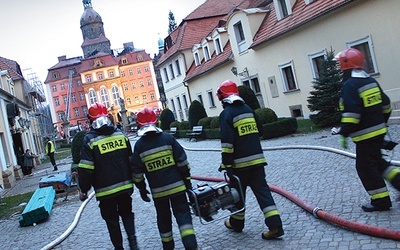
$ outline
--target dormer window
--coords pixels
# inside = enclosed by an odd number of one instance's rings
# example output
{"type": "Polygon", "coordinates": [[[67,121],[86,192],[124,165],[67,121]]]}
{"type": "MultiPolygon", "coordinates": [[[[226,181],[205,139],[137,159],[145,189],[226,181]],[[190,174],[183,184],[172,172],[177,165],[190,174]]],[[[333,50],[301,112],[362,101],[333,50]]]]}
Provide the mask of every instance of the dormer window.
{"type": "Polygon", "coordinates": [[[242,24],[240,21],[233,25],[234,31],[235,36],[237,45],[238,47],[239,53],[243,52],[247,49],[246,44],[245,37],[242,24]]]}
{"type": "MultiPolygon", "coordinates": [[[[291,9],[296,1],[294,0],[274,0],[274,4],[276,11],[277,19],[280,20],[286,17],[292,13],[292,9],[291,9]]],[[[306,4],[308,1],[309,3],[313,1],[309,0],[306,0],[306,4]]]]}
{"type": "Polygon", "coordinates": [[[196,66],[200,65],[200,61],[198,52],[195,52],[194,54],[195,64],[196,66]]]}
{"type": "Polygon", "coordinates": [[[60,76],[59,72],[54,72],[53,75],[54,80],[55,79],[59,79],[60,77],[60,76]]]}
{"type": "Polygon", "coordinates": [[[101,61],[100,60],[96,60],[94,63],[95,66],[97,67],[101,67],[102,65],[101,61]]]}
{"type": "Polygon", "coordinates": [[[208,46],[204,46],[203,48],[205,60],[207,61],[210,60],[210,54],[208,46]]]}
{"type": "Polygon", "coordinates": [[[137,57],[138,62],[139,61],[143,61],[143,57],[140,53],[137,57]]]}
{"type": "Polygon", "coordinates": [[[221,42],[219,38],[217,38],[214,40],[214,44],[216,49],[216,54],[218,55],[222,53],[222,51],[221,42]]]}
{"type": "Polygon", "coordinates": [[[122,60],[122,64],[127,64],[128,62],[126,58],[123,58],[122,60]]]}

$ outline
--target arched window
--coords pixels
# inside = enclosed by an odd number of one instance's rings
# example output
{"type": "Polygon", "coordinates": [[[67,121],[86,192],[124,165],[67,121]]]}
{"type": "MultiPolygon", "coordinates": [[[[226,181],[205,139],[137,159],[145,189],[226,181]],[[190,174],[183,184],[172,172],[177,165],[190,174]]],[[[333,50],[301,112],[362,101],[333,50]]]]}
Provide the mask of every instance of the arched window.
{"type": "Polygon", "coordinates": [[[106,88],[102,87],[100,90],[101,101],[108,109],[110,105],[109,103],[109,100],[107,90],[106,88]]]}
{"type": "Polygon", "coordinates": [[[119,99],[120,97],[118,87],[114,85],[112,88],[112,94],[114,103],[114,107],[115,106],[119,105],[119,99]]]}
{"type": "Polygon", "coordinates": [[[90,104],[92,105],[96,103],[97,101],[97,99],[96,94],[94,90],[90,90],[89,93],[90,104]]]}

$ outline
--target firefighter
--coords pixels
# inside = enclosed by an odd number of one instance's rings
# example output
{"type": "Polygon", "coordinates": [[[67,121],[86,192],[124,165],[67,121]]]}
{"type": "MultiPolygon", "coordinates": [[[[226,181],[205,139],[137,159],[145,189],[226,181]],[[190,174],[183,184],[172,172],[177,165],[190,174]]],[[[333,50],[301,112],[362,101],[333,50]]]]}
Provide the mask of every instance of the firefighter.
{"type": "Polygon", "coordinates": [[[161,129],[156,126],[157,122],[155,111],[145,108],[137,114],[137,121],[139,126],[138,135],[142,137],[136,142],[132,159],[134,182],[140,191],[142,199],[146,200],[147,195],[146,186],[144,179],[144,174],[149,184],[157,215],[157,223],[163,247],[164,250],[170,250],[174,249],[174,241],[172,231],[172,221],[171,208],[180,230],[181,238],[185,249],[198,249],[189,206],[186,194],[187,189],[191,189],[190,168],[185,151],[173,136],[168,133],[164,133],[161,129]]]}
{"type": "Polygon", "coordinates": [[[347,149],[347,137],[351,137],[356,146],[356,169],[359,177],[364,187],[370,196],[370,203],[360,206],[365,212],[382,211],[389,210],[392,205],[388,190],[384,180],[385,179],[397,189],[400,190],[400,180],[399,169],[392,166],[382,158],[381,150],[387,130],[387,122],[391,113],[390,99],[382,90],[380,86],[376,80],[368,75],[363,69],[364,63],[364,56],[358,49],[350,48],[339,53],[336,57],[340,64],[340,68],[343,72],[343,84],[339,106],[342,113],[339,134],[341,133],[340,142],[343,147],[347,149]]]}
{"type": "Polygon", "coordinates": [[[46,154],[49,156],[50,160],[51,163],[53,167],[53,171],[57,171],[58,169],[55,159],[55,148],[54,144],[50,139],[49,137],[45,137],[45,144],[46,154]]]}
{"type": "Polygon", "coordinates": [[[134,214],[132,211],[132,199],[133,185],[130,158],[132,154],[132,149],[129,140],[121,131],[114,127],[108,117],[106,106],[96,103],[88,109],[88,115],[91,125],[90,131],[86,133],[83,139],[83,144],[81,152],[81,158],[78,169],[78,178],[80,190],[80,198],[83,202],[87,197],[87,193],[93,186],[96,198],[99,202],[100,213],[106,223],[111,241],[115,249],[123,249],[123,242],[121,230],[118,217],[122,218],[123,225],[128,237],[130,249],[138,249],[136,236],[135,235],[134,214]]]}
{"type": "MultiPolygon", "coordinates": [[[[217,97],[222,102],[223,110],[219,116],[220,134],[221,132],[222,162],[219,171],[226,171],[229,176],[236,175],[240,180],[244,196],[246,193],[246,188],[250,187],[256,197],[265,219],[265,223],[269,230],[261,234],[262,238],[266,240],[274,239],[284,235],[284,231],[282,227],[282,222],[277,208],[266,180],[266,176],[264,168],[267,163],[264,157],[260,141],[260,133],[261,129],[258,125],[254,112],[244,101],[239,95],[238,88],[236,84],[231,80],[227,80],[221,84],[217,90],[217,97]]],[[[232,215],[225,222],[226,227],[236,232],[242,232],[245,222],[245,211],[232,215]]],[[[245,204],[237,204],[239,209],[245,204]]]]}

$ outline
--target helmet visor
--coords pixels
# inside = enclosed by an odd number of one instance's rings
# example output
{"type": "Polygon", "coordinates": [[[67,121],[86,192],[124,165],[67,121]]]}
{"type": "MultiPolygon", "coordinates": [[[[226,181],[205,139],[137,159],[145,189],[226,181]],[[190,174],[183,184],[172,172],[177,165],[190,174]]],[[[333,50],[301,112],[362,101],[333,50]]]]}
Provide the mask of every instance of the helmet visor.
{"type": "Polygon", "coordinates": [[[92,126],[94,129],[98,129],[105,125],[110,126],[112,124],[110,119],[109,118],[105,116],[102,116],[97,118],[93,121],[92,126]]]}

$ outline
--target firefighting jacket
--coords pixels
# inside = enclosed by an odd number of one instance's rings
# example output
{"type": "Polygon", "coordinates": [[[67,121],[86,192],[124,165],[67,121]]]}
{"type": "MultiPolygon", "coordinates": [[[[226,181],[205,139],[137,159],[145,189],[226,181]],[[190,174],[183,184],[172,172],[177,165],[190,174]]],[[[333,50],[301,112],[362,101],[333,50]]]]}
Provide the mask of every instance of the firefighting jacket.
{"type": "Polygon", "coordinates": [[[172,135],[162,132],[148,132],[137,141],[134,147],[134,151],[132,161],[133,180],[135,184],[142,192],[145,187],[144,176],[145,175],[149,184],[153,199],[169,198],[175,195],[182,193],[186,191],[185,183],[190,182],[190,168],[185,151],[172,135]]]}
{"type": "Polygon", "coordinates": [[[242,100],[239,100],[232,103],[223,103],[224,109],[220,115],[220,128],[221,136],[222,160],[221,169],[233,168],[236,169],[243,169],[248,167],[263,166],[267,165],[260,143],[261,127],[259,127],[252,109],[242,100]]]}
{"type": "Polygon", "coordinates": [[[81,158],[78,169],[79,185],[82,192],[87,193],[93,185],[97,201],[98,200],[106,199],[124,192],[133,193],[133,188],[132,175],[130,163],[130,158],[132,154],[132,149],[129,140],[119,129],[113,128],[111,132],[103,134],[98,131],[93,129],[84,136],[82,149],[81,152],[81,158]]]}
{"type": "Polygon", "coordinates": [[[340,134],[344,136],[350,136],[355,143],[379,136],[385,135],[387,131],[386,123],[390,115],[391,111],[390,99],[383,91],[376,80],[363,71],[359,70],[353,70],[350,78],[346,80],[342,88],[339,106],[342,113],[340,134]]]}

